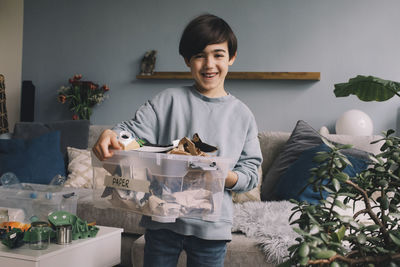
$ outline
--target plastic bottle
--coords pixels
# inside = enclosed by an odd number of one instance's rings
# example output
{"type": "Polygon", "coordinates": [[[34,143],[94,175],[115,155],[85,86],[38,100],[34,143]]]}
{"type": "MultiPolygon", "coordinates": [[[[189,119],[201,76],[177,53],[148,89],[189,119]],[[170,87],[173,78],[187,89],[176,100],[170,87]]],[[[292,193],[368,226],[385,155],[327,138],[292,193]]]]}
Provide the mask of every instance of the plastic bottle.
{"type": "Polygon", "coordinates": [[[18,178],[14,173],[10,172],[5,172],[0,178],[1,183],[4,188],[21,189],[22,191],[23,187],[21,183],[20,183],[18,178]]]}
{"type": "Polygon", "coordinates": [[[48,186],[48,192],[57,192],[61,191],[63,187],[65,182],[66,182],[66,177],[58,174],[57,176],[56,174],[50,182],[48,186]]]}

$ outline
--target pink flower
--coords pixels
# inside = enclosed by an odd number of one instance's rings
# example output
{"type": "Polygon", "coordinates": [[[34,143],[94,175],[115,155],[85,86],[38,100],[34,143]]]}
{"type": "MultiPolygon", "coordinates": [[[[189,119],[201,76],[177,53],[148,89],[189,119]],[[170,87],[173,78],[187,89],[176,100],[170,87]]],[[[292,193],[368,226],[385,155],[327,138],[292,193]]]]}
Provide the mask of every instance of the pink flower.
{"type": "Polygon", "coordinates": [[[77,114],[74,114],[72,117],[73,120],[79,120],[79,118],[77,114]]]}

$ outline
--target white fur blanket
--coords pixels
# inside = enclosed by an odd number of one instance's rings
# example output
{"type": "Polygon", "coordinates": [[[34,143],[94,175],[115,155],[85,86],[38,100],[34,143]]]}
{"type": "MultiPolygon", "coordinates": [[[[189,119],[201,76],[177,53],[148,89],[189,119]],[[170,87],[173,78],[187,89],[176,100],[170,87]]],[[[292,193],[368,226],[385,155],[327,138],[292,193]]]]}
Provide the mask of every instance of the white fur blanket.
{"type": "Polygon", "coordinates": [[[289,223],[288,219],[293,212],[291,210],[295,205],[287,201],[282,201],[260,202],[256,202],[245,202],[241,204],[234,204],[234,216],[232,232],[242,231],[247,237],[255,239],[266,256],[268,262],[277,264],[284,261],[285,256],[288,256],[288,248],[295,243],[295,239],[299,235],[292,230],[292,226],[289,223]]]}

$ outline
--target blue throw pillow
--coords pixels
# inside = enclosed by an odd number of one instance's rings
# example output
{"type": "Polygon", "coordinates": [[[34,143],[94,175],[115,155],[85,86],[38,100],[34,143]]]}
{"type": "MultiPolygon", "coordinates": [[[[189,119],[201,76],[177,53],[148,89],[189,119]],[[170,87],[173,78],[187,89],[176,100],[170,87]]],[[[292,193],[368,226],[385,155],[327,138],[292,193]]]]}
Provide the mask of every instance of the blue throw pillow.
{"type": "MultiPolygon", "coordinates": [[[[285,200],[294,199],[300,201],[306,201],[313,204],[318,204],[321,199],[319,192],[313,192],[312,186],[308,186],[300,195],[299,193],[307,183],[310,176],[311,178],[310,169],[319,166],[313,160],[317,153],[321,151],[330,151],[330,148],[326,144],[322,144],[307,150],[303,151],[297,160],[291,165],[287,169],[283,174],[276,187],[274,192],[278,199],[285,200]]],[[[353,166],[347,166],[343,171],[351,177],[355,177],[359,173],[367,168],[368,165],[365,159],[358,158],[350,156],[347,157],[353,166]]],[[[328,193],[324,191],[322,194],[324,199],[327,197],[328,193]]]]}
{"type": "Polygon", "coordinates": [[[29,140],[17,139],[0,140],[0,176],[6,172],[12,172],[16,174],[20,182],[28,183],[49,184],[53,177],[58,174],[65,176],[65,167],[63,157],[60,151],[60,131],[54,131],[29,140]]]}

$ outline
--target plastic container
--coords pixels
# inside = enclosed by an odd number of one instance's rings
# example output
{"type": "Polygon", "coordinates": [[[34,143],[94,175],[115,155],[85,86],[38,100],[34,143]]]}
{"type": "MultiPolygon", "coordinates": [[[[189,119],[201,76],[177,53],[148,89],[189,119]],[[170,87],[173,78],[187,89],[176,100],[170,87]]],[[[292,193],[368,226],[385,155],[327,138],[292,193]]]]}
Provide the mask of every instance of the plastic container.
{"type": "Polygon", "coordinates": [[[28,223],[39,220],[46,221],[49,214],[55,211],[63,210],[76,215],[78,197],[77,190],[73,188],[62,188],[62,190],[57,192],[49,185],[21,183],[23,189],[9,188],[0,186],[0,207],[23,209],[25,217],[23,222],[28,223]]]}
{"type": "Polygon", "coordinates": [[[10,188],[21,189],[23,188],[21,183],[20,183],[18,178],[14,173],[10,172],[5,172],[0,178],[1,185],[4,187],[10,188]]]}
{"type": "Polygon", "coordinates": [[[226,158],[216,157],[209,157],[189,156],[172,154],[131,151],[114,151],[113,157],[100,162],[94,159],[93,166],[100,164],[111,174],[104,179],[104,185],[94,189],[94,201],[100,201],[106,199],[111,203],[113,207],[120,208],[146,215],[159,222],[173,222],[179,217],[198,218],[209,221],[216,221],[219,217],[223,199],[225,178],[226,178],[231,160],[226,158]]]}

